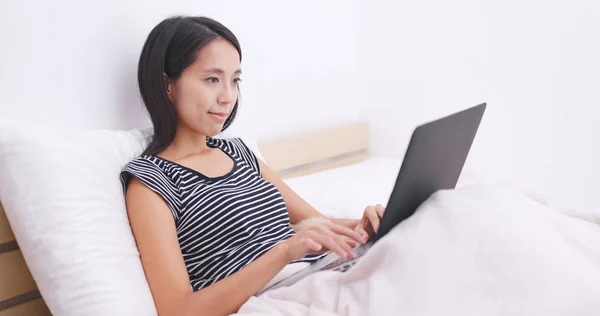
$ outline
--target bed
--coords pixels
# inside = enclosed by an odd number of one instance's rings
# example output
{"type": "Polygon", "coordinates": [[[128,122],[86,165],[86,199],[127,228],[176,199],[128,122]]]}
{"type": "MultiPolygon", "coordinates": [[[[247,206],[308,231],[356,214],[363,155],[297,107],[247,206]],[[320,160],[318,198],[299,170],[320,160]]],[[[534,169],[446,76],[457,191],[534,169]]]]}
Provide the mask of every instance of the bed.
{"type": "Polygon", "coordinates": [[[41,297],[34,280],[29,271],[16,242],[4,210],[0,204],[0,315],[5,316],[28,315],[50,315],[50,313],[41,297]]]}
{"type": "MultiPolygon", "coordinates": [[[[445,192],[436,196],[412,218],[393,232],[387,242],[382,242],[352,273],[342,274],[325,272],[311,276],[291,287],[276,290],[251,299],[239,311],[240,315],[291,313],[297,315],[381,315],[402,313],[408,315],[435,315],[450,311],[460,315],[571,314],[574,310],[580,315],[600,314],[600,301],[595,293],[600,293],[600,233],[596,224],[566,216],[526,196],[494,187],[479,186],[480,181],[473,175],[463,171],[457,192],[445,192]],[[543,263],[554,260],[548,267],[543,263]]],[[[373,156],[369,154],[369,126],[364,122],[352,122],[347,124],[258,143],[257,148],[271,168],[284,178],[287,183],[318,210],[331,217],[358,218],[367,205],[387,202],[401,164],[400,159],[373,156]]],[[[23,256],[3,210],[0,205],[0,316],[29,315],[49,315],[50,311],[44,302],[23,256]]]]}
{"type": "MultiPolygon", "coordinates": [[[[368,152],[369,128],[366,122],[353,122],[347,124],[257,143],[260,152],[271,168],[284,178],[287,183],[310,203],[326,215],[334,217],[355,218],[360,216],[365,206],[376,203],[385,204],[394,182],[401,161],[397,159],[370,156],[368,152]]],[[[49,315],[50,313],[39,292],[19,248],[4,211],[0,206],[0,316],[23,315],[49,315]]]]}
{"type": "MultiPolygon", "coordinates": [[[[334,127],[267,141],[258,144],[258,148],[271,167],[279,174],[295,189],[310,202],[326,214],[332,216],[360,217],[361,207],[376,201],[385,202],[393,181],[399,161],[391,159],[369,157],[368,152],[369,127],[365,122],[355,122],[334,127]],[[335,193],[349,190],[363,190],[366,184],[372,196],[364,194],[360,195],[364,199],[357,201],[344,199],[344,195],[335,193]],[[367,178],[374,180],[380,176],[380,181],[349,182],[340,180],[350,177],[367,174],[370,170],[377,173],[367,178]],[[375,184],[382,189],[377,191],[375,184]]],[[[0,316],[29,315],[51,315],[41,295],[15,238],[4,210],[0,203],[0,316]]]]}
{"type": "MultiPolygon", "coordinates": [[[[283,177],[295,189],[310,202],[326,214],[332,216],[360,217],[361,207],[376,201],[385,202],[393,181],[399,161],[392,159],[370,157],[367,152],[369,135],[368,123],[354,122],[331,128],[293,135],[284,138],[266,141],[258,144],[260,151],[271,167],[283,177]],[[363,199],[359,201],[346,200],[343,195],[334,193],[349,190],[362,190],[366,187],[370,189],[370,198],[365,194],[360,195],[363,199]],[[347,182],[341,180],[349,177],[366,174],[370,171],[375,172],[369,179],[374,179],[380,177],[380,181],[347,182]],[[383,190],[376,190],[375,184],[383,190]],[[352,187],[351,183],[358,184],[352,187]]],[[[0,316],[27,315],[50,315],[50,311],[44,302],[18,245],[3,208],[0,203],[0,316]]]]}

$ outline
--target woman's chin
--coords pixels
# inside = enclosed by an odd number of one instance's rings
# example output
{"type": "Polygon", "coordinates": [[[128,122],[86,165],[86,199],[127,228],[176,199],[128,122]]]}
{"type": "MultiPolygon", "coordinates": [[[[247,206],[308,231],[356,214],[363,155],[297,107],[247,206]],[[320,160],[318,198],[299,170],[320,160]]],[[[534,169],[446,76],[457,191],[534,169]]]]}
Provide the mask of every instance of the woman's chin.
{"type": "Polygon", "coordinates": [[[213,137],[214,137],[220,134],[222,129],[223,125],[220,125],[216,126],[211,126],[211,128],[206,131],[206,136],[213,137]]]}
{"type": "MultiPolygon", "coordinates": [[[[224,124],[209,124],[203,123],[205,124],[199,123],[201,124],[195,123],[197,124],[193,124],[187,125],[187,128],[183,128],[189,132],[196,134],[200,134],[208,137],[212,137],[216,136],[221,133],[222,128],[224,124]]],[[[182,126],[179,127],[182,128],[182,126]]]]}

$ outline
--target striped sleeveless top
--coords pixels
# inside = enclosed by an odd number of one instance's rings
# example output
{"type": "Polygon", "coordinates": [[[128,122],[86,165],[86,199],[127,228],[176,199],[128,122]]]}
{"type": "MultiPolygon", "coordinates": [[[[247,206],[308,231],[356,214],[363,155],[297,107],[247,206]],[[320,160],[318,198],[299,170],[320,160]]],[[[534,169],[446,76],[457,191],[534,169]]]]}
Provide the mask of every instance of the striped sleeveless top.
{"type": "MultiPolygon", "coordinates": [[[[240,270],[281,242],[295,235],[295,231],[291,228],[289,215],[282,196],[275,186],[262,178],[257,158],[241,139],[222,139],[207,137],[207,146],[221,150],[233,160],[233,169],[223,176],[209,177],[177,163],[152,155],[141,156],[128,163],[121,172],[120,178],[125,191],[132,175],[163,198],[173,215],[180,247],[189,276],[192,289],[196,291],[212,284],[240,270]]],[[[313,262],[324,256],[324,254],[309,255],[294,262],[313,262]]]]}

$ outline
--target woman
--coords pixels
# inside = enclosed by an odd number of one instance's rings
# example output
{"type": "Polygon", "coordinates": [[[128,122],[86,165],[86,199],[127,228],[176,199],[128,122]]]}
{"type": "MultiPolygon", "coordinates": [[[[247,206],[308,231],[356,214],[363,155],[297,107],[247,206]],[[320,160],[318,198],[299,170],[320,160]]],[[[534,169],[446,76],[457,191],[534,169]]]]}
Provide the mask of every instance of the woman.
{"type": "Polygon", "coordinates": [[[380,205],[367,207],[361,220],[327,219],[295,193],[239,139],[228,140],[212,138],[228,127],[234,119],[239,105],[238,99],[241,70],[241,49],[236,37],[222,24],[205,17],[172,17],[163,21],[152,30],[145,43],[139,61],[138,76],[140,92],[153,124],[154,136],[144,153],[126,166],[122,174],[126,192],[127,210],[144,269],[159,315],[215,315],[234,313],[250,297],[256,294],[286,268],[316,261],[329,250],[343,257],[353,257],[352,247],[364,242],[377,231],[383,209],[380,205]],[[300,224],[303,228],[296,231],[289,224],[300,224]]]}

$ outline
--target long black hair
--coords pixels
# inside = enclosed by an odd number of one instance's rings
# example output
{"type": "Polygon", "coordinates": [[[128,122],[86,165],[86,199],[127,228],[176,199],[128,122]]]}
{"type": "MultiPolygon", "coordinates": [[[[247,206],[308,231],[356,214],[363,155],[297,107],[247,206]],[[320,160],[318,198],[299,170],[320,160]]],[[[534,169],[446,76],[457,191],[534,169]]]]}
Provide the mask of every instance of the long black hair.
{"type": "MultiPolygon", "coordinates": [[[[152,122],[154,131],[152,140],[142,155],[155,155],[165,150],[175,137],[177,126],[177,115],[174,107],[168,96],[164,75],[173,80],[177,80],[185,69],[196,61],[199,49],[214,39],[223,38],[232,44],[238,52],[241,60],[242,55],[238,40],[230,30],[220,23],[212,19],[205,17],[175,16],[164,20],[153,28],[145,41],[138,64],[138,81],[140,93],[152,122]]],[[[228,128],[235,118],[237,112],[239,97],[225,122],[222,131],[228,128]]]]}

